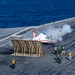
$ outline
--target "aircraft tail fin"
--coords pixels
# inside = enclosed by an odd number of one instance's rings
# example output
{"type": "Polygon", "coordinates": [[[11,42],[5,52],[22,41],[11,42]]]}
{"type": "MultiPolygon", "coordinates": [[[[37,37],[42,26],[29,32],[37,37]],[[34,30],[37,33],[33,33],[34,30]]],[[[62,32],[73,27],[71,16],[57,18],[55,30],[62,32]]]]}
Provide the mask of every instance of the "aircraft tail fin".
{"type": "Polygon", "coordinates": [[[37,36],[36,31],[34,29],[33,32],[34,38],[38,37],[37,36]]]}

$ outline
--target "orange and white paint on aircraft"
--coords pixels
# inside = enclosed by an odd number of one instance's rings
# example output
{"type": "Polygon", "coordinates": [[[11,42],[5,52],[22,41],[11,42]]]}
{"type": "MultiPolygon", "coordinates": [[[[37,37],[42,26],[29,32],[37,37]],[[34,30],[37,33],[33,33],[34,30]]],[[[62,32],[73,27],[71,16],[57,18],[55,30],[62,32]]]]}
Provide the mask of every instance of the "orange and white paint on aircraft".
{"type": "Polygon", "coordinates": [[[33,30],[33,36],[34,36],[33,40],[37,40],[42,42],[43,43],[56,43],[57,41],[50,39],[49,36],[43,33],[40,33],[37,37],[36,30],[33,30]]]}

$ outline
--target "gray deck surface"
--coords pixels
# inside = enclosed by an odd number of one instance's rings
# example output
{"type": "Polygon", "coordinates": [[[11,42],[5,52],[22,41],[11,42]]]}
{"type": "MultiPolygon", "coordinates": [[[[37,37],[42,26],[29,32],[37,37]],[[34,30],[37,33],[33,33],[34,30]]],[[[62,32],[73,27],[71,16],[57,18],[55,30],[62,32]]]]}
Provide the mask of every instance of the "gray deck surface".
{"type": "MultiPolygon", "coordinates": [[[[73,33],[67,34],[64,36],[63,37],[63,41],[58,43],[54,45],[50,44],[46,45],[48,44],[43,44],[45,49],[46,53],[44,56],[40,57],[34,57],[34,58],[32,57],[12,56],[9,54],[13,53],[13,48],[7,44],[1,47],[0,48],[0,54],[4,54],[5,55],[0,55],[0,75],[75,75],[75,31],[71,32],[73,33]],[[64,54],[61,64],[57,63],[55,59],[57,57],[53,54],[53,50],[55,45],[59,47],[62,45],[63,45],[65,46],[66,54],[65,56],[64,54]],[[13,58],[17,59],[16,60],[16,65],[15,69],[11,69],[10,66],[12,57],[13,58]],[[73,53],[73,58],[70,62],[67,58],[68,58],[68,52],[71,50],[73,53]],[[30,63],[27,63],[28,62],[30,63]]],[[[58,25],[58,26],[63,23],[66,24],[64,23],[71,25],[72,28],[75,28],[75,19],[73,19],[69,20],[62,22],[53,24],[56,26],[58,25]]],[[[4,42],[6,41],[3,41],[4,43],[1,42],[0,44],[3,44],[10,41],[9,39],[8,41],[4,42]]],[[[25,35],[29,36],[30,33],[25,35]]]]}

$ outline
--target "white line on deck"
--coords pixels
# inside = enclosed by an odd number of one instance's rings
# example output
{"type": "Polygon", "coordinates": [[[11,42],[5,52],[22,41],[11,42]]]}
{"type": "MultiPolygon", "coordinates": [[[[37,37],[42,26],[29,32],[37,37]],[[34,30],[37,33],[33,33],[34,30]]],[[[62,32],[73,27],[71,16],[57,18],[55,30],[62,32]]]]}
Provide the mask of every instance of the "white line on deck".
{"type": "Polygon", "coordinates": [[[0,40],[0,42],[1,42],[9,38],[22,32],[31,28],[34,28],[32,27],[28,27],[24,29],[11,35],[0,40]]]}
{"type": "MultiPolygon", "coordinates": [[[[22,32],[31,28],[38,28],[40,26],[36,27],[38,26],[30,26],[32,27],[28,27],[20,31],[13,34],[9,36],[4,38],[1,40],[0,41],[1,42],[9,38],[22,32]]],[[[8,43],[4,43],[4,44],[0,46],[1,47],[2,47],[8,43]]]]}

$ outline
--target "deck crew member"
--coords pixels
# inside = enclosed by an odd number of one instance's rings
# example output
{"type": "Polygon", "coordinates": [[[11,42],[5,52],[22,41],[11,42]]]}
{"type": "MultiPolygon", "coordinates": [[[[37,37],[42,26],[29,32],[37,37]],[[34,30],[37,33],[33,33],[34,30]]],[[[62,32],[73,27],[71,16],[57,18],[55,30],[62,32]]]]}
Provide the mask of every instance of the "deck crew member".
{"type": "Polygon", "coordinates": [[[61,46],[62,52],[62,54],[65,54],[64,46],[61,46]]]}
{"type": "Polygon", "coordinates": [[[11,61],[11,66],[9,67],[14,68],[15,68],[16,60],[13,58],[11,61]]]}
{"type": "Polygon", "coordinates": [[[57,47],[54,48],[55,54],[57,54],[57,47]]]}
{"type": "Polygon", "coordinates": [[[72,51],[70,51],[69,54],[69,60],[73,59],[72,58],[72,51]]]}

